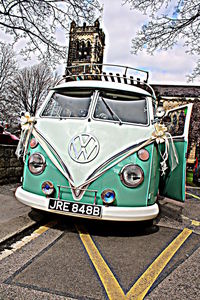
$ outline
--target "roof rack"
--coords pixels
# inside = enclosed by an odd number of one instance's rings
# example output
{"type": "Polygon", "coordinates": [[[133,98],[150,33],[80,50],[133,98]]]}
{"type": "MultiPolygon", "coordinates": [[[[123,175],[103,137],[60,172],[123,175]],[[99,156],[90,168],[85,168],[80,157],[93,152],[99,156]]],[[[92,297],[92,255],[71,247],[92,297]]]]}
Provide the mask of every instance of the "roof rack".
{"type": "Polygon", "coordinates": [[[149,72],[139,69],[126,66],[110,64],[83,63],[82,64],[78,64],[74,66],[70,66],[66,68],[66,74],[64,75],[62,80],[69,81],[92,80],[97,80],[111,82],[121,83],[130,85],[137,86],[147,91],[155,98],[155,94],[153,89],[148,83],[149,76],[149,72]]]}

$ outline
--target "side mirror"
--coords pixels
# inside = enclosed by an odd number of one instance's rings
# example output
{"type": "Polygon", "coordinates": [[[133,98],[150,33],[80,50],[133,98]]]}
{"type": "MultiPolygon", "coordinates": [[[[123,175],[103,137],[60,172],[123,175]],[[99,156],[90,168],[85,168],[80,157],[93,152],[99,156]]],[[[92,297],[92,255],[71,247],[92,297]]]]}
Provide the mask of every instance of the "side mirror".
{"type": "Polygon", "coordinates": [[[164,117],[166,113],[166,112],[163,107],[161,107],[161,106],[157,108],[156,111],[155,117],[159,118],[159,119],[164,117]]]}

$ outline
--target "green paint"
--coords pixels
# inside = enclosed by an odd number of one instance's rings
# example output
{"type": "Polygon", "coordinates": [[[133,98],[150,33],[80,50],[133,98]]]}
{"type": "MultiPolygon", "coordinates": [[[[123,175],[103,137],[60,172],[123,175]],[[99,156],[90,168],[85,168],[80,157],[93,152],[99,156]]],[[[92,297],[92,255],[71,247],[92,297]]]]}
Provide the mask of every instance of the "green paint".
{"type": "MultiPolygon", "coordinates": [[[[113,205],[123,207],[139,207],[149,205],[155,202],[159,184],[154,181],[158,179],[154,174],[156,173],[156,164],[154,164],[154,160],[157,155],[157,151],[153,151],[154,145],[150,145],[145,148],[149,151],[150,157],[148,161],[144,162],[139,159],[136,153],[121,162],[109,170],[95,181],[91,183],[88,189],[98,191],[96,203],[102,205],[101,193],[106,189],[113,189],[116,194],[116,199],[113,205]],[[144,170],[144,182],[136,188],[129,188],[123,185],[120,179],[119,173],[124,166],[132,163],[137,164],[144,170]],[[152,195],[148,202],[149,191],[150,191],[152,195]],[[154,177],[152,180],[152,174],[154,177]]],[[[52,182],[54,185],[56,190],[54,196],[56,199],[58,196],[58,190],[57,185],[69,186],[67,179],[60,173],[47,156],[39,144],[35,149],[29,149],[29,154],[26,159],[26,165],[24,169],[24,177],[23,186],[24,190],[34,193],[38,195],[43,195],[41,188],[43,182],[47,180],[52,182]],[[39,152],[45,156],[47,165],[44,172],[40,175],[35,175],[31,174],[27,166],[28,158],[33,152],[39,152]]],[[[74,201],[72,194],[70,189],[61,189],[61,199],[70,201],[74,201]]],[[[80,202],[81,203],[94,203],[94,193],[86,192],[80,202]]],[[[45,202],[45,195],[44,200],[45,202]]]]}
{"type": "Polygon", "coordinates": [[[179,163],[177,167],[171,172],[170,168],[167,170],[166,175],[162,178],[161,176],[160,194],[167,197],[184,202],[185,200],[185,187],[186,167],[186,160],[187,146],[187,142],[178,142],[174,142],[175,145],[179,161],[179,163]]]}

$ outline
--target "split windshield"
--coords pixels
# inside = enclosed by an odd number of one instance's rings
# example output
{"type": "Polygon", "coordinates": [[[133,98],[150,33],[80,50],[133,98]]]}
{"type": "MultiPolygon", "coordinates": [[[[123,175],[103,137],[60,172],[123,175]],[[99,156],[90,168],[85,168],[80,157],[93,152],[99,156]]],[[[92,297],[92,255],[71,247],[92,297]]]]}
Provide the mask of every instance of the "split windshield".
{"type": "Polygon", "coordinates": [[[42,117],[67,118],[87,118],[89,114],[89,108],[94,100],[95,105],[92,113],[92,117],[97,120],[113,122],[116,122],[120,124],[125,123],[148,125],[147,106],[147,100],[145,96],[140,95],[121,91],[111,90],[101,90],[97,91],[93,90],[81,90],[71,91],[64,89],[63,90],[59,90],[54,93],[45,107],[42,113],[42,117]]]}
{"type": "Polygon", "coordinates": [[[59,90],[59,91],[54,93],[49,101],[46,106],[42,114],[42,116],[48,117],[67,118],[86,118],[88,114],[91,98],[93,91],[82,91],[82,90],[78,92],[76,91],[59,90]]]}
{"type": "Polygon", "coordinates": [[[132,94],[127,94],[107,92],[100,92],[95,110],[94,115],[95,118],[113,121],[113,120],[120,123],[127,123],[146,124],[148,123],[147,112],[147,107],[146,98],[141,98],[141,96],[137,96],[132,94]]]}

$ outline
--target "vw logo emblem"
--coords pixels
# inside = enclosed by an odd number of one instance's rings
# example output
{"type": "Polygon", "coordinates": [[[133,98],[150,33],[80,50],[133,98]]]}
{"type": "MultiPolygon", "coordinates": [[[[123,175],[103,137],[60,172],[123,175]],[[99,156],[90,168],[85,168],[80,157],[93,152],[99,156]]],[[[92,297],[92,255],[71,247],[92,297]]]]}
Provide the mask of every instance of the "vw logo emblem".
{"type": "Polygon", "coordinates": [[[72,138],[72,139],[69,144],[68,151],[71,158],[75,161],[79,163],[87,163],[95,159],[99,152],[99,143],[95,137],[90,134],[86,133],[82,133],[72,138]]]}

